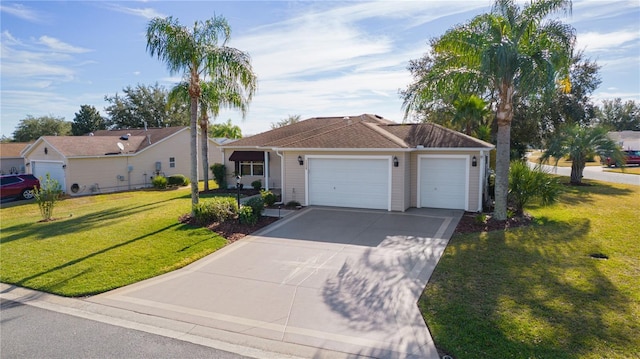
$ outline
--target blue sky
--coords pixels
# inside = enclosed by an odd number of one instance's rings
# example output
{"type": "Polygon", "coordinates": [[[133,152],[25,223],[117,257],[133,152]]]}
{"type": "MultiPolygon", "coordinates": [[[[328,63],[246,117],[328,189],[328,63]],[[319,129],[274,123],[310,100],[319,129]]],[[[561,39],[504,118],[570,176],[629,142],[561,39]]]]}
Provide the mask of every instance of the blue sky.
{"type": "MultiPolygon", "coordinates": [[[[402,121],[401,101],[397,90],[407,87],[411,79],[406,67],[409,60],[418,58],[428,50],[427,41],[442,34],[449,28],[490,10],[491,1],[382,1],[378,2],[324,1],[179,1],[130,1],[126,2],[94,1],[4,1],[0,3],[1,26],[1,95],[0,99],[1,135],[11,136],[17,124],[28,115],[36,116],[53,115],[72,121],[82,104],[93,105],[105,116],[105,95],[113,96],[127,86],[159,84],[168,88],[180,80],[180,75],[170,76],[164,64],[146,52],[145,29],[150,19],[156,16],[173,16],[186,25],[218,15],[226,17],[233,31],[230,45],[249,53],[259,80],[258,90],[245,120],[235,111],[224,111],[216,121],[231,119],[247,135],[268,130],[273,122],[298,114],[303,117],[356,115],[363,113],[375,113],[398,122],[402,121]]],[[[640,101],[640,1],[584,1],[574,1],[572,14],[563,20],[576,27],[578,38],[578,48],[601,65],[602,84],[593,96],[596,101],[618,97],[640,101]]]]}

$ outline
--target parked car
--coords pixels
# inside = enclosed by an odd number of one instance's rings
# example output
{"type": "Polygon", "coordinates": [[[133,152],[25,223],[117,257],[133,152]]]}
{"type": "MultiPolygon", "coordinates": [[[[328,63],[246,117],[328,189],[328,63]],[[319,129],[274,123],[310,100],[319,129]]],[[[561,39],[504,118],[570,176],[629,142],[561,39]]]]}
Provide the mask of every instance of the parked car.
{"type": "Polygon", "coordinates": [[[16,175],[10,175],[0,176],[0,198],[4,200],[9,198],[24,199],[30,199],[34,198],[34,188],[40,188],[40,182],[35,176],[28,174],[20,174],[16,175]]]}
{"type": "MultiPolygon", "coordinates": [[[[640,150],[627,150],[623,151],[625,159],[625,163],[626,165],[630,165],[634,164],[636,165],[640,165],[640,150]]],[[[603,161],[606,166],[610,167],[614,167],[618,166],[618,167],[622,164],[616,162],[615,160],[609,157],[608,157],[603,161]]]]}

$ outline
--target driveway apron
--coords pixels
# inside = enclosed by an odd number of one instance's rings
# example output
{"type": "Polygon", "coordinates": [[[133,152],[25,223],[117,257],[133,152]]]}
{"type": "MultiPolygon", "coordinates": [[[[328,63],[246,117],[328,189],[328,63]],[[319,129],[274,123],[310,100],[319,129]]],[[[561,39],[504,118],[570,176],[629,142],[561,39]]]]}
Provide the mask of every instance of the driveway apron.
{"type": "Polygon", "coordinates": [[[285,343],[290,343],[319,349],[316,358],[329,356],[319,354],[324,350],[344,353],[353,357],[360,356],[382,358],[438,358],[432,339],[416,305],[418,299],[447,244],[463,211],[423,209],[411,209],[405,213],[320,207],[310,207],[284,219],[209,256],[180,270],[90,298],[91,301],[151,315],[285,343]]]}

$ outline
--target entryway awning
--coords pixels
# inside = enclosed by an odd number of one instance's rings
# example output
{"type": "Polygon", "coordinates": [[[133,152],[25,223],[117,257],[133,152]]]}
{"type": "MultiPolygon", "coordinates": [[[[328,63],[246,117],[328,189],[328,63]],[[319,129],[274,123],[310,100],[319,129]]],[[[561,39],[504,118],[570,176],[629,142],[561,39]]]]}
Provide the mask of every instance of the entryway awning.
{"type": "Polygon", "coordinates": [[[240,161],[252,161],[256,162],[260,161],[264,161],[264,152],[260,151],[234,151],[231,155],[229,159],[231,161],[239,162],[240,161]]]}

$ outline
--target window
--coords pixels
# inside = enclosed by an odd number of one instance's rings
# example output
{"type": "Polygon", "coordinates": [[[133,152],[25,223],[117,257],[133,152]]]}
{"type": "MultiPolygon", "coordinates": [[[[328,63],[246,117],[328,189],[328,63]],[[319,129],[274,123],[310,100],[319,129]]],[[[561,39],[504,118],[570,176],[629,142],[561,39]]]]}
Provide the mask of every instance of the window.
{"type": "Polygon", "coordinates": [[[244,161],[240,163],[240,176],[264,176],[264,162],[244,161]]]}
{"type": "Polygon", "coordinates": [[[175,168],[175,157],[170,157],[169,160],[169,164],[170,168],[175,168]]]}

